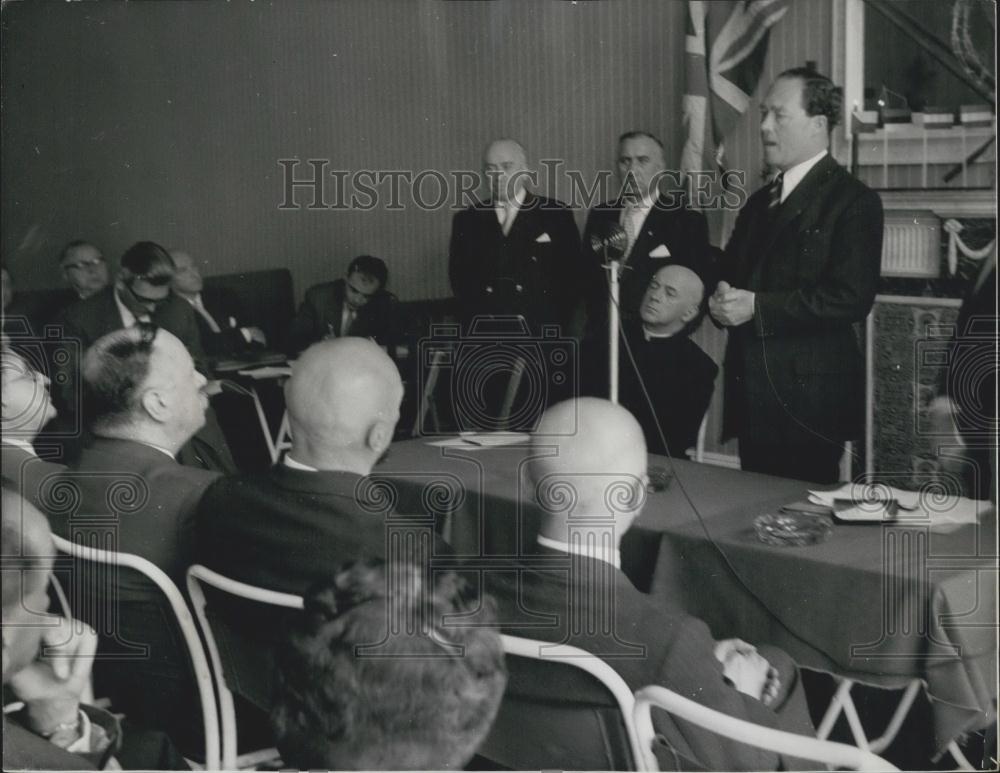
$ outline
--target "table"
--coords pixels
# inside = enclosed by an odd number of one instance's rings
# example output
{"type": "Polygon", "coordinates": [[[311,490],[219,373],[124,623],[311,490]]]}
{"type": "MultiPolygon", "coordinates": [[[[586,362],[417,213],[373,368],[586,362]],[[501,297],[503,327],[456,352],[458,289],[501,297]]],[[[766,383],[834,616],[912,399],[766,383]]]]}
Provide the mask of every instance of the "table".
{"type": "MultiPolygon", "coordinates": [[[[802,665],[881,687],[902,687],[921,679],[931,700],[937,749],[942,750],[962,731],[983,723],[996,696],[997,652],[995,510],[984,505],[979,522],[944,534],[925,525],[837,525],[826,543],[804,547],[775,547],[758,542],[752,527],[753,517],[805,496],[806,483],[689,462],[650,457],[651,465],[672,467],[675,477],[667,490],[650,494],[644,511],[623,543],[623,565],[639,586],[705,620],[717,638],[735,636],[784,648],[802,665]]],[[[526,472],[527,446],[483,449],[430,447],[423,439],[393,444],[389,457],[374,471],[374,478],[391,483],[401,510],[434,513],[439,528],[469,564],[518,554],[533,544],[539,518],[526,472]]]]}

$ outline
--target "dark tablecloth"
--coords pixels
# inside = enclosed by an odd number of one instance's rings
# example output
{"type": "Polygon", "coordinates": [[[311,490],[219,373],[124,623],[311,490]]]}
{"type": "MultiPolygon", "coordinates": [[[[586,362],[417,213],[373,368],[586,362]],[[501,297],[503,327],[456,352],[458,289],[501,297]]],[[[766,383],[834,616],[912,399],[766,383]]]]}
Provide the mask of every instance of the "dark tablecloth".
{"type": "MultiPolygon", "coordinates": [[[[769,643],[784,648],[802,665],[884,687],[899,687],[915,677],[924,681],[932,705],[936,745],[941,748],[962,731],[985,724],[991,713],[997,685],[996,512],[984,504],[978,522],[945,532],[920,521],[905,525],[837,525],[825,543],[802,547],[777,547],[759,542],[753,528],[754,517],[806,497],[807,483],[653,456],[649,464],[674,472],[668,489],[650,495],[643,513],[622,543],[623,568],[642,589],[707,621],[717,639],[737,636],[756,643],[769,643]]],[[[396,444],[373,476],[388,483],[403,512],[434,513],[441,531],[467,563],[528,553],[536,538],[538,517],[526,463],[531,451],[526,447],[476,449],[435,447],[420,439],[396,444]]]]}

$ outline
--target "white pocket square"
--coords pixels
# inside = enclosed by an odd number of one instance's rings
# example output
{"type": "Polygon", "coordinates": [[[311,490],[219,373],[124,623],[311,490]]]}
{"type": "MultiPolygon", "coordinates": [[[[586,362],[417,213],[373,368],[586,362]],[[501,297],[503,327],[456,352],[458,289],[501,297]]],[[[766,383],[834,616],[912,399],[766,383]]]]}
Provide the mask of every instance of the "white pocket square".
{"type": "Polygon", "coordinates": [[[549,243],[552,241],[550,237],[547,232],[545,232],[535,239],[535,243],[549,243]]]}
{"type": "Polygon", "coordinates": [[[667,245],[661,244],[648,254],[650,258],[666,258],[671,257],[671,253],[666,246],[667,245]]]}

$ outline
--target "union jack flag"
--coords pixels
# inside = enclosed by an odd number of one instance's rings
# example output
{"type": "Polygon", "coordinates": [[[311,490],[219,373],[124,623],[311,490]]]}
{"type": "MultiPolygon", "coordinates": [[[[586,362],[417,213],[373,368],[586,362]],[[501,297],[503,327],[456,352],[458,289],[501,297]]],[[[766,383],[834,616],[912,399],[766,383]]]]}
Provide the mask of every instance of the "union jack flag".
{"type": "Polygon", "coordinates": [[[681,159],[681,170],[688,172],[721,167],[724,142],[740,115],[746,111],[759,79],[767,51],[769,31],[787,12],[789,0],[687,0],[685,73],[686,87],[683,99],[683,118],[687,136],[681,159]]]}

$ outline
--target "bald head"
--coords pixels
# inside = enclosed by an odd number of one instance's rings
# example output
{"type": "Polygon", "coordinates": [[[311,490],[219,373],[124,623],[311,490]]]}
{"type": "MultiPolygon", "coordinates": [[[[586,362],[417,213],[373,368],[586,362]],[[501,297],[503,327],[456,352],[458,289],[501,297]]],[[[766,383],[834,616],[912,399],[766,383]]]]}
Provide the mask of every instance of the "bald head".
{"type": "Polygon", "coordinates": [[[367,474],[391,442],[398,418],[403,386],[395,363],[373,342],[365,338],[347,337],[320,342],[307,349],[295,363],[292,375],[284,388],[293,444],[290,454],[295,461],[326,470],[347,470],[367,474]]]}
{"type": "Polygon", "coordinates": [[[517,141],[507,138],[496,140],[488,145],[483,154],[483,169],[488,179],[492,196],[494,202],[514,201],[519,190],[524,189],[530,177],[525,149],[517,141]]]}
{"type": "Polygon", "coordinates": [[[563,483],[571,487],[577,500],[575,511],[576,515],[606,515],[613,511],[617,519],[625,519],[621,533],[638,513],[643,503],[647,461],[644,435],[638,422],[627,410],[607,400],[596,398],[580,398],[562,402],[548,409],[543,416],[532,438],[533,450],[539,454],[532,462],[529,473],[536,485],[542,507],[550,512],[549,518],[564,522],[568,512],[555,513],[554,508],[546,507],[545,491],[552,485],[563,483]]]}
{"type": "Polygon", "coordinates": [[[654,335],[668,336],[679,332],[697,317],[701,308],[704,296],[704,284],[700,277],[691,269],[681,265],[668,265],[658,270],[651,279],[640,307],[640,314],[645,328],[654,335]]]}

